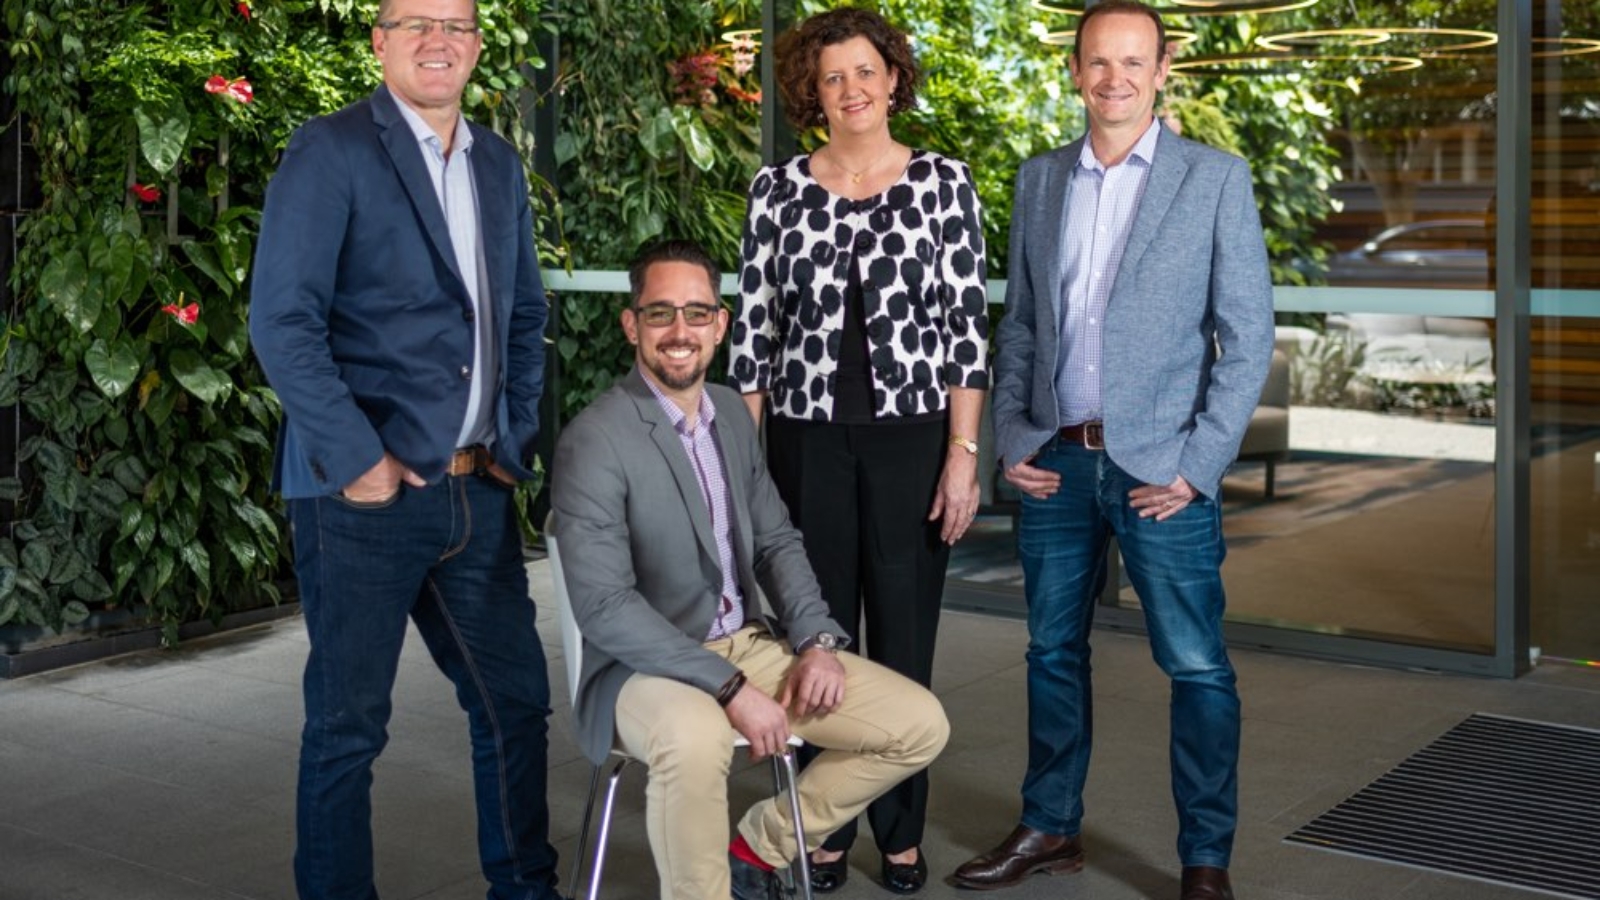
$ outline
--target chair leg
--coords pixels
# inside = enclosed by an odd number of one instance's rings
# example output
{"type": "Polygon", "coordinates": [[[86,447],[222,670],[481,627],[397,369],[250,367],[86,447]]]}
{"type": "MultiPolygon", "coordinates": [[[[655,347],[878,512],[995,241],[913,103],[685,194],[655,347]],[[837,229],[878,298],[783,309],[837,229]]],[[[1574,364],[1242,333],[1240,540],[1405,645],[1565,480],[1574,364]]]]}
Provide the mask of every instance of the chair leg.
{"type": "Polygon", "coordinates": [[[573,864],[568,883],[571,890],[576,891],[582,875],[583,862],[587,845],[594,804],[598,793],[603,766],[596,765],[593,771],[578,840],[573,855],[573,864]]]}
{"type": "Polygon", "coordinates": [[[1265,499],[1271,499],[1274,497],[1275,489],[1275,461],[1268,458],[1265,462],[1266,471],[1265,484],[1265,499]]]}
{"type": "Polygon", "coordinates": [[[787,783],[790,807],[798,849],[797,858],[798,873],[796,879],[797,895],[805,900],[813,900],[809,856],[799,799],[797,779],[797,771],[794,752],[791,750],[773,758],[775,784],[777,782],[780,766],[787,779],[787,783]]]}
{"type": "Polygon", "coordinates": [[[606,796],[601,815],[595,849],[593,869],[586,894],[577,894],[595,798],[597,794],[603,765],[595,767],[578,843],[574,853],[573,872],[569,883],[575,900],[596,900],[602,875],[617,791],[623,771],[630,763],[631,759],[621,758],[609,776],[606,796]]]}

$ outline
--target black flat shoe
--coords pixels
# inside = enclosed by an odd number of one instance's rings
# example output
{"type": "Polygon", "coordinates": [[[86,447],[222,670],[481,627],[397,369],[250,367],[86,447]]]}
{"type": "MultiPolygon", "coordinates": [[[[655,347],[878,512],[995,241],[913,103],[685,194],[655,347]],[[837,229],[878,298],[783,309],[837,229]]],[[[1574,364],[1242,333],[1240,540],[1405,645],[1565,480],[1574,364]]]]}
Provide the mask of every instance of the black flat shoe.
{"type": "Polygon", "coordinates": [[[829,862],[818,862],[813,858],[810,862],[810,881],[813,892],[819,894],[833,893],[841,888],[847,881],[849,872],[848,861],[848,852],[829,862]]]}
{"type": "Polygon", "coordinates": [[[903,895],[916,893],[923,888],[927,879],[928,869],[925,856],[919,849],[917,861],[909,864],[893,863],[886,854],[882,858],[882,881],[885,888],[894,893],[903,895]]]}

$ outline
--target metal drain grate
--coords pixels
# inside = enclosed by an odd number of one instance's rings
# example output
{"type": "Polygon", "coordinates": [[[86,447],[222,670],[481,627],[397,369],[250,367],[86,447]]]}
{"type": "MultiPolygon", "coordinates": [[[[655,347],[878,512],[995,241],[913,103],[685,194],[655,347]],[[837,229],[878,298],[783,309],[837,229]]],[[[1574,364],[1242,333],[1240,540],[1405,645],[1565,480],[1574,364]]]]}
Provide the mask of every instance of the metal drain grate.
{"type": "Polygon", "coordinates": [[[1359,792],[1288,836],[1286,841],[1583,900],[1600,900],[1600,731],[1478,714],[1471,716],[1359,792]]]}

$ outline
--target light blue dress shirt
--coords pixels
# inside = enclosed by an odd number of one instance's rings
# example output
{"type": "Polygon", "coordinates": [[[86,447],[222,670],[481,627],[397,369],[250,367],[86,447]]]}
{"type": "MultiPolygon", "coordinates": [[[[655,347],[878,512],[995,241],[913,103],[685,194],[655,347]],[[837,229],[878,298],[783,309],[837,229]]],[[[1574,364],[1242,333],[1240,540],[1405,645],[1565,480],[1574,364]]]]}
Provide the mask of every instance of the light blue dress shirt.
{"type": "Polygon", "coordinates": [[[494,411],[490,393],[498,379],[498,360],[495,351],[493,307],[489,298],[477,196],[471,166],[471,151],[474,139],[466,120],[459,114],[448,159],[443,152],[443,142],[418,113],[397,97],[396,104],[418,141],[447,224],[458,268],[466,285],[473,306],[475,330],[474,359],[467,410],[457,442],[458,448],[475,444],[492,445],[495,436],[494,411]]]}
{"type": "Polygon", "coordinates": [[[1103,330],[1107,300],[1118,273],[1127,238],[1148,177],[1161,125],[1154,120],[1122,163],[1106,168],[1094,155],[1091,141],[1086,140],[1072,175],[1063,238],[1061,349],[1055,378],[1062,426],[1102,419],[1103,330]]]}

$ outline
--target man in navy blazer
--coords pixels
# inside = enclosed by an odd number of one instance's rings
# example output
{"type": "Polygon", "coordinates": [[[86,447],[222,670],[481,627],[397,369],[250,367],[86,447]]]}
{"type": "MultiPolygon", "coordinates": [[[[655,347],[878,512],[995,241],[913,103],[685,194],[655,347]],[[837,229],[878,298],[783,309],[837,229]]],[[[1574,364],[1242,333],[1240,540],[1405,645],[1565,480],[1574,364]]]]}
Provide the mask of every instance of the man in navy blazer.
{"type": "Polygon", "coordinates": [[[1232,900],[1228,868],[1236,820],[1240,707],[1222,630],[1224,607],[1219,487],[1259,399],[1272,352],[1273,317],[1270,274],[1248,167],[1241,159],[1186,141],[1165,130],[1152,111],[1170,64],[1163,25],[1151,8],[1131,0],[1100,0],[1082,15],[1070,64],[1090,121],[1086,138],[1026,162],[1017,177],[1005,317],[998,328],[993,399],[994,431],[1006,478],[1024,493],[1018,540],[1029,610],[1029,755],[1020,825],[997,847],[958,868],[951,880],[962,887],[986,889],[1015,885],[1031,874],[1077,872],[1085,861],[1079,834],[1091,736],[1090,626],[1105,579],[1108,539],[1115,535],[1144,612],[1155,661],[1171,679],[1171,785],[1178,810],[1182,900],[1232,900]]]}
{"type": "Polygon", "coordinates": [[[254,348],[285,411],[273,480],[288,502],[302,608],[309,638],[297,805],[296,884],[303,900],[375,900],[370,795],[372,765],[386,743],[392,689],[410,618],[469,716],[481,864],[492,900],[553,898],[556,856],[549,842],[546,783],[549,686],[512,503],[515,483],[532,475],[547,307],[537,266],[523,164],[509,143],[463,118],[459,102],[482,47],[473,0],[384,0],[371,36],[385,82],[371,97],[302,126],[291,140],[267,193],[253,276],[250,327],[254,348]]]}

